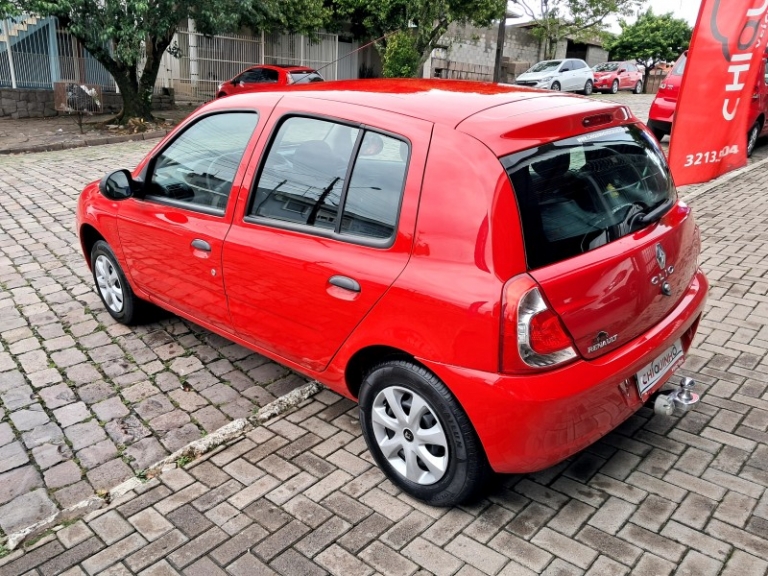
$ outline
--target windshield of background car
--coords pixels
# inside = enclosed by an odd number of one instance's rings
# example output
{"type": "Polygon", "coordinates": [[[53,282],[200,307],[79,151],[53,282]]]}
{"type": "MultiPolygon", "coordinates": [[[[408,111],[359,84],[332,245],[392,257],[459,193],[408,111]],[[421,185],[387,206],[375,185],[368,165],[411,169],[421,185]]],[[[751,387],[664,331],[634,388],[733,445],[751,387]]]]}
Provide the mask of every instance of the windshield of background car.
{"type": "Polygon", "coordinates": [[[551,71],[555,70],[559,67],[562,62],[561,60],[556,60],[552,61],[548,61],[540,62],[529,69],[527,72],[531,73],[535,73],[551,71]]]}
{"type": "Polygon", "coordinates": [[[308,83],[324,81],[323,77],[318,73],[314,71],[293,71],[295,72],[290,72],[289,76],[292,83],[308,83]]]}
{"type": "Polygon", "coordinates": [[[609,62],[600,64],[594,67],[594,71],[599,72],[604,72],[615,71],[618,69],[619,63],[615,62],[609,62]]]}
{"type": "Polygon", "coordinates": [[[684,53],[678,60],[670,73],[671,76],[681,76],[684,71],[687,57],[684,53]]]}
{"type": "Polygon", "coordinates": [[[651,137],[635,125],[607,129],[562,140],[513,154],[501,159],[513,186],[521,216],[528,267],[533,269],[558,262],[603,246],[649,224],[643,217],[676,197],[676,192],[663,154],[651,137]]]}

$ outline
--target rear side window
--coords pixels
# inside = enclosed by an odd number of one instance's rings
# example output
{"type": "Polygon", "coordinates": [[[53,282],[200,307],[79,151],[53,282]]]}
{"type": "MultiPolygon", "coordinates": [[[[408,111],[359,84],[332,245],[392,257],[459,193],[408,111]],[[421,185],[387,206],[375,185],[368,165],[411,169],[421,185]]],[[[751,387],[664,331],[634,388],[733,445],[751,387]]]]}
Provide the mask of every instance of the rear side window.
{"type": "Polygon", "coordinates": [[[608,129],[559,141],[523,151],[501,159],[513,186],[521,215],[527,262],[530,269],[540,268],[598,248],[649,224],[649,218],[659,218],[667,205],[677,197],[663,153],[645,132],[633,125],[608,129]]]}
{"type": "Polygon", "coordinates": [[[322,76],[315,71],[293,71],[289,73],[289,77],[290,83],[294,83],[299,84],[307,83],[320,82],[324,80],[322,76]]]}
{"type": "Polygon", "coordinates": [[[259,177],[249,216],[289,225],[346,237],[355,236],[380,242],[394,237],[410,149],[405,142],[396,138],[361,128],[315,118],[291,117],[282,123],[272,144],[259,177]]]}

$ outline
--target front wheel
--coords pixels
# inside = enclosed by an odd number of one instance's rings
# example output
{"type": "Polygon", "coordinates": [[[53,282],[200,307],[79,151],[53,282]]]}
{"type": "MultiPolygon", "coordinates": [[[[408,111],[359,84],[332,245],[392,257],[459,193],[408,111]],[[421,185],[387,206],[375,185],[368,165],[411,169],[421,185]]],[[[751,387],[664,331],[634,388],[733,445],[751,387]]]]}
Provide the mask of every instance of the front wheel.
{"type": "Polygon", "coordinates": [[[135,296],[110,246],[104,241],[100,240],[95,243],[91,252],[91,268],[98,293],[109,314],[120,323],[129,325],[137,322],[143,307],[144,302],[135,296]]]}
{"type": "Polygon", "coordinates": [[[360,393],[360,420],[363,434],[375,461],[392,482],[410,495],[434,506],[455,506],[470,499],[484,484],[490,470],[483,449],[471,423],[460,405],[445,385],[433,373],[408,361],[394,360],[378,365],[368,373],[363,382],[360,393]]]}
{"type": "Polygon", "coordinates": [[[616,94],[619,90],[619,84],[618,80],[614,80],[611,86],[610,94],[616,94]]]}
{"type": "Polygon", "coordinates": [[[758,119],[749,131],[747,135],[747,148],[746,152],[748,157],[752,156],[760,131],[760,123],[758,119]]]}
{"type": "Polygon", "coordinates": [[[593,84],[592,80],[587,80],[584,87],[583,92],[584,95],[591,95],[593,92],[593,84]]]}
{"type": "Polygon", "coordinates": [[[635,86],[634,91],[633,89],[634,94],[640,94],[642,93],[643,85],[642,81],[638,81],[636,85],[635,86]]]}
{"type": "Polygon", "coordinates": [[[560,83],[558,81],[554,81],[551,87],[551,90],[556,91],[560,91],[561,87],[560,83]]]}

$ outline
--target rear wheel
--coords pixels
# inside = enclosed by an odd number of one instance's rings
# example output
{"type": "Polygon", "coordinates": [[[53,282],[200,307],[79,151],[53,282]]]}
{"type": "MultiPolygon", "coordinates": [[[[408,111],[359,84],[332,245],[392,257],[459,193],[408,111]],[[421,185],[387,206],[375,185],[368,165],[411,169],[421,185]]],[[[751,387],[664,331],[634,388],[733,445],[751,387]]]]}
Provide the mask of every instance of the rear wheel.
{"type": "Polygon", "coordinates": [[[754,150],[761,128],[760,122],[758,119],[749,131],[747,135],[747,156],[750,157],[754,150]]]}
{"type": "Polygon", "coordinates": [[[431,505],[440,506],[453,506],[470,499],[484,484],[490,470],[483,449],[468,417],[446,386],[431,372],[408,361],[394,360],[378,365],[368,373],[363,382],[360,393],[360,418],[362,430],[368,446],[378,465],[393,483],[409,494],[431,505]]]}
{"type": "Polygon", "coordinates": [[[618,92],[619,88],[619,84],[618,80],[614,80],[611,86],[610,94],[615,94],[618,92]]]}
{"type": "Polygon", "coordinates": [[[561,88],[560,82],[556,81],[552,83],[551,90],[555,91],[559,91],[561,88]]]}
{"type": "Polygon", "coordinates": [[[643,85],[642,81],[638,81],[633,90],[634,94],[640,94],[642,93],[643,85]]]}
{"type": "Polygon", "coordinates": [[[587,80],[587,82],[586,82],[583,90],[583,94],[587,95],[591,95],[593,92],[593,84],[592,80],[587,80]]]}
{"type": "Polygon", "coordinates": [[[665,135],[665,133],[661,130],[657,128],[651,127],[651,131],[658,141],[661,142],[661,141],[665,135]]]}
{"type": "Polygon", "coordinates": [[[111,248],[105,241],[100,240],[95,243],[91,253],[91,263],[92,271],[97,290],[109,314],[117,321],[124,324],[134,324],[138,322],[141,314],[144,310],[145,302],[135,296],[111,248]]]}

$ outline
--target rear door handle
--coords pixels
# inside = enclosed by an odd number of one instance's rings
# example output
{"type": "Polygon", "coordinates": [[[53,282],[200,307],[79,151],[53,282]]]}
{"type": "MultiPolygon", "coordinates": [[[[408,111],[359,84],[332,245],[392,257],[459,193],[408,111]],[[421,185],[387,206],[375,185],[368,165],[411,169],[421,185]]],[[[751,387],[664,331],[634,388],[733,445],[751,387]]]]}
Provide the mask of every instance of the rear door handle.
{"type": "Polygon", "coordinates": [[[196,249],[207,252],[211,252],[211,245],[207,241],[200,239],[195,239],[191,242],[191,246],[196,249]]]}
{"type": "Polygon", "coordinates": [[[357,281],[349,277],[339,275],[335,275],[329,278],[329,282],[330,284],[349,291],[354,292],[361,292],[361,287],[357,281]]]}

